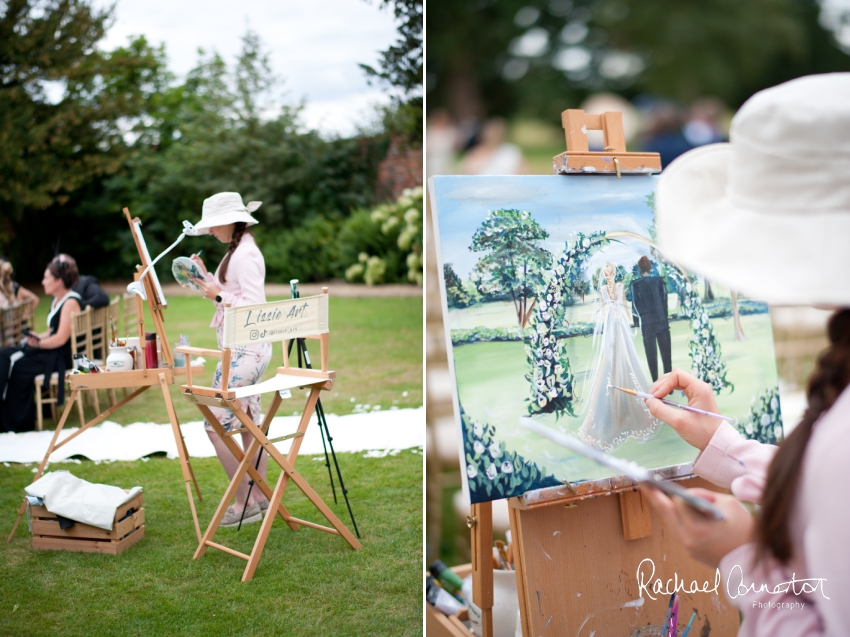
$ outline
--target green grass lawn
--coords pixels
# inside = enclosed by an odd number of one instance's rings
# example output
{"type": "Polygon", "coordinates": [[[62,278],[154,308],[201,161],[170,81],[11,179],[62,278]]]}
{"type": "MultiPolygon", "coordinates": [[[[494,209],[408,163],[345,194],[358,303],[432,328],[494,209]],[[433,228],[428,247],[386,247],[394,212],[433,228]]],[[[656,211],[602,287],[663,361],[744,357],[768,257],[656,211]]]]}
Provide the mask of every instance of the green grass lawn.
{"type": "MultiPolygon", "coordinates": [[[[408,450],[383,458],[363,458],[361,454],[341,454],[345,478],[364,548],[354,552],[342,538],[307,528],[292,532],[280,519],[275,522],[253,581],[244,584],[240,581],[246,562],[211,548],[198,560],[191,559],[197,544],[178,461],[156,457],[148,461],[54,465],[55,469],[68,468],[82,479],[125,487],[144,486],[147,536],[119,556],[33,550],[24,519],[12,544],[4,544],[0,576],[0,634],[5,635],[279,635],[422,635],[422,455],[408,450]]],[[[32,481],[31,467],[0,465],[0,508],[3,512],[0,532],[8,534],[25,485],[32,481]]],[[[198,511],[202,527],[210,520],[227,481],[217,459],[193,459],[192,464],[205,498],[198,511]]],[[[352,527],[343,501],[334,506],[324,463],[302,455],[296,466],[343,522],[352,527]]],[[[260,525],[252,523],[241,530],[221,529],[215,541],[249,554],[260,525]]],[[[294,516],[321,523],[325,520],[291,482],[283,500],[294,516]]],[[[270,462],[269,480],[276,480],[279,473],[270,462]]]]}
{"type": "MultiPolygon", "coordinates": [[[[356,453],[338,454],[364,549],[353,552],[341,538],[305,527],[296,533],[276,520],[253,581],[240,583],[245,561],[210,548],[200,560],[191,560],[197,544],[178,461],[155,456],[148,461],[52,465],[92,482],[145,487],[146,537],[119,556],[33,550],[24,519],[12,544],[4,544],[0,576],[0,634],[64,635],[422,635],[422,459],[421,450],[408,450],[382,458],[366,458],[356,453]]],[[[331,345],[329,366],[338,373],[334,391],[321,394],[327,413],[348,414],[359,404],[404,408],[422,405],[422,298],[330,298],[331,345]]],[[[165,312],[169,340],[176,342],[180,333],[187,334],[193,346],[216,347],[214,331],[209,328],[212,306],[201,298],[174,298],[165,312]]],[[[0,465],[0,530],[5,538],[11,528],[26,485],[33,480],[33,465],[0,465]]],[[[197,507],[202,529],[209,522],[228,483],[217,458],[191,459],[204,499],[197,507]]],[[[352,527],[342,495],[334,505],[323,457],[301,455],[296,465],[301,473],[348,527],[352,527]]],[[[154,388],[110,417],[123,425],[139,421],[168,422],[161,394],[154,388]]],[[[250,554],[259,525],[254,524],[240,530],[221,529],[215,541],[250,554]]],[[[294,516],[321,523],[325,520],[291,482],[283,501],[294,516]]],[[[181,422],[201,419],[198,411],[172,388],[172,398],[181,422]]],[[[49,303],[44,299],[38,308],[36,329],[42,330],[49,303]]],[[[276,481],[280,470],[270,462],[268,481],[276,481]]],[[[278,345],[267,378],[283,356],[278,345]]],[[[209,365],[203,380],[211,380],[213,365],[209,365]]],[[[73,414],[68,426],[79,426],[73,414]]],[[[44,428],[55,427],[49,418],[44,428]]]]}
{"type": "MultiPolygon", "coordinates": [[[[574,481],[603,478],[611,475],[611,471],[579,456],[554,448],[554,444],[520,427],[520,417],[527,415],[528,381],[524,378],[528,367],[523,342],[486,342],[453,347],[460,402],[474,420],[495,425],[508,450],[512,449],[563,479],[574,481]]],[[[734,328],[732,319],[713,319],[712,323],[722,347],[722,358],[729,370],[727,379],[735,385],[735,391],[724,390],[717,398],[721,412],[745,420],[752,397],[777,383],[775,363],[773,358],[771,325],[768,314],[742,316],[742,326],[749,340],[737,343],[733,338],[734,328]]],[[[684,442],[668,425],[662,425],[649,441],[628,440],[614,451],[614,455],[632,460],[650,468],[669,466],[694,461],[697,451],[684,442]]],[[[692,333],[688,321],[671,322],[672,366],[688,370],[692,367],[686,345],[692,333]]],[[[567,338],[567,353],[580,390],[592,348],[592,337],[567,338]]],[[[583,421],[583,414],[576,417],[546,415],[535,417],[552,427],[576,434],[583,421]]],[[[639,333],[635,338],[635,346],[640,360],[646,365],[642,340],[639,333]]],[[[644,372],[649,379],[648,367],[644,372]]]]}
{"type": "MultiPolygon", "coordinates": [[[[337,298],[331,296],[329,309],[330,329],[329,367],[338,373],[333,391],[322,393],[321,399],[326,412],[341,415],[351,413],[358,404],[381,405],[382,409],[422,406],[422,299],[413,297],[337,298]]],[[[192,346],[217,348],[215,331],[208,327],[213,314],[212,303],[198,297],[173,297],[164,311],[166,331],[173,347],[181,333],[187,335],[192,346]]],[[[167,423],[168,419],[160,390],[155,387],[117,411],[109,419],[122,424],[141,422],[167,423]]],[[[172,399],[181,423],[201,419],[197,409],[179,394],[179,385],[171,386],[172,399]]],[[[49,307],[49,298],[43,298],[36,311],[36,331],[43,331],[49,307]]],[[[264,378],[273,377],[277,366],[282,364],[282,347],[275,343],[272,360],[264,378]]],[[[217,360],[209,358],[206,365],[206,372],[196,383],[210,383],[217,360]]],[[[317,341],[308,341],[313,364],[318,365],[319,350],[317,341]]],[[[289,406],[285,401],[279,414],[288,415],[302,406],[289,406]]],[[[69,426],[80,426],[75,410],[69,418],[69,426]]],[[[94,409],[86,403],[86,418],[94,417],[94,409]]],[[[100,391],[101,408],[106,404],[106,392],[100,391]]],[[[47,430],[55,427],[49,417],[44,424],[47,430]]],[[[153,332],[153,323],[147,318],[146,329],[153,332]]],[[[265,397],[263,407],[268,407],[269,399],[265,397]]]]}

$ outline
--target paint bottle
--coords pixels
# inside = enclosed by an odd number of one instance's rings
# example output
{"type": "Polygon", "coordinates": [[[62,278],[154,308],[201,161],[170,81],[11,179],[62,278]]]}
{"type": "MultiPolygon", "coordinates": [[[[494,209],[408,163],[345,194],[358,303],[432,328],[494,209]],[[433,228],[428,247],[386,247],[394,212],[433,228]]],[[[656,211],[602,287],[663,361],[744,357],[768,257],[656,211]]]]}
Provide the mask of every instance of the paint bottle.
{"type": "Polygon", "coordinates": [[[80,373],[90,373],[91,371],[88,365],[85,365],[83,361],[87,358],[81,353],[77,353],[73,355],[74,362],[74,368],[80,373]]]}
{"type": "Polygon", "coordinates": [[[147,369],[154,369],[158,367],[157,337],[157,333],[145,333],[145,365],[147,369]]]}
{"type": "Polygon", "coordinates": [[[453,615],[465,607],[444,589],[428,574],[426,577],[426,598],[427,602],[435,607],[447,616],[453,615]]]}
{"type": "Polygon", "coordinates": [[[463,584],[462,579],[441,561],[437,560],[430,565],[429,571],[434,578],[438,580],[444,589],[455,595],[460,595],[463,584]]]}

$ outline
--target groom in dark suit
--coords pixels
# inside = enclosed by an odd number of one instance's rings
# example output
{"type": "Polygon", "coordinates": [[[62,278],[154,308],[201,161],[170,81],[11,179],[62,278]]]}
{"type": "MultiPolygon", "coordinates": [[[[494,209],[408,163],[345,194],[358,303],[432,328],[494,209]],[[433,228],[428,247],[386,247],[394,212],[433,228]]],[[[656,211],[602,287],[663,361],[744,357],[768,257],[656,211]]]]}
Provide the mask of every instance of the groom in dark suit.
{"type": "Polygon", "coordinates": [[[652,264],[647,256],[642,256],[637,263],[641,276],[631,283],[632,301],[635,309],[634,316],[635,326],[640,325],[648,364],[653,382],[658,378],[657,346],[660,349],[664,373],[668,373],[672,370],[671,357],[671,340],[667,312],[667,292],[665,284],[661,277],[650,275],[652,264]]]}

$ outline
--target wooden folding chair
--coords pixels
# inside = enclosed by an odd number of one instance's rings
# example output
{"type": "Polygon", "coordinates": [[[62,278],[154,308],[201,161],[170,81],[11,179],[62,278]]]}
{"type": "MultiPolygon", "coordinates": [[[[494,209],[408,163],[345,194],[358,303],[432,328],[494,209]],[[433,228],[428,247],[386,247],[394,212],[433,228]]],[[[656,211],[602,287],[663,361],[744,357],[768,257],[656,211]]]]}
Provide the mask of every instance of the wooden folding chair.
{"type": "MultiPolygon", "coordinates": [[[[57,423],[57,413],[56,406],[58,399],[58,385],[60,379],[58,373],[53,372],[48,380],[42,373],[34,378],[36,405],[36,427],[38,431],[43,431],[43,405],[48,404],[50,408],[52,420],[57,423]],[[48,397],[43,397],[43,390],[46,379],[49,393],[48,397]]],[[[92,309],[88,307],[79,313],[72,313],[70,340],[72,355],[80,351],[86,353],[90,337],[89,330],[92,309]]],[[[76,400],[81,424],[85,423],[82,399],[82,394],[77,394],[76,400]]],[[[65,383],[65,378],[60,381],[65,383]]]]}
{"type": "Polygon", "coordinates": [[[137,306],[134,294],[124,293],[122,296],[122,306],[123,304],[121,335],[128,336],[136,332],[138,328],[138,317],[137,306]]]}
{"type": "Polygon", "coordinates": [[[215,356],[222,358],[222,387],[217,389],[195,385],[189,372],[187,384],[182,386],[182,395],[195,404],[237,460],[239,466],[194,555],[195,560],[203,555],[209,546],[249,561],[241,580],[245,582],[252,580],[277,512],[293,531],[304,526],[342,536],[352,548],[359,549],[362,545],[294,468],[300,446],[316,405],[321,390],[331,390],[336,373],[328,370],[328,302],[327,287],[321,295],[248,306],[225,308],[223,347],[221,351],[190,347],[178,347],[175,351],[184,355],[188,364],[190,355],[215,356]],[[269,507],[250,556],[212,541],[229,505],[246,473],[269,500],[269,507]],[[232,347],[264,343],[282,342],[284,362],[273,378],[251,386],[230,389],[228,385],[232,347]],[[280,392],[301,387],[309,389],[309,395],[296,432],[270,441],[267,437],[270,425],[281,403],[280,392]],[[291,479],[334,528],[292,517],[281,502],[286,486],[291,479]],[[321,350],[321,371],[289,367],[288,340],[296,338],[318,338],[321,350]],[[232,431],[227,434],[210,409],[210,405],[230,409],[242,425],[239,431],[249,433],[253,439],[244,454],[232,438],[232,431]],[[242,407],[241,399],[264,393],[273,393],[272,403],[261,425],[257,426],[242,407]],[[282,470],[273,491],[255,469],[251,461],[261,448],[282,470]],[[272,444],[284,439],[292,439],[290,450],[285,457],[272,444]]]}
{"type": "MultiPolygon", "coordinates": [[[[92,308],[91,319],[91,337],[89,343],[90,359],[100,367],[105,368],[105,362],[108,355],[109,335],[109,318],[113,309],[113,305],[116,308],[120,297],[116,296],[108,306],[96,309],[92,308]]],[[[108,388],[107,392],[112,407],[117,402],[114,388],[108,388]]]]}

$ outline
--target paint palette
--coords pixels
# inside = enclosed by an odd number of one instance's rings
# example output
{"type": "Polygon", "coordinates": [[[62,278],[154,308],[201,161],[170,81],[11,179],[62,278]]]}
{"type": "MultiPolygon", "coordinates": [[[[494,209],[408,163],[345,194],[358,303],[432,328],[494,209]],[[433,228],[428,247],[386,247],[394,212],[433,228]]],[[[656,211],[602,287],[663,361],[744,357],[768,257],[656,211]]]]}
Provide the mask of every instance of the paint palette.
{"type": "Polygon", "coordinates": [[[204,276],[197,264],[188,257],[178,257],[173,260],[172,269],[172,274],[181,287],[188,288],[199,291],[199,287],[192,281],[192,278],[204,279],[204,276]]]}

